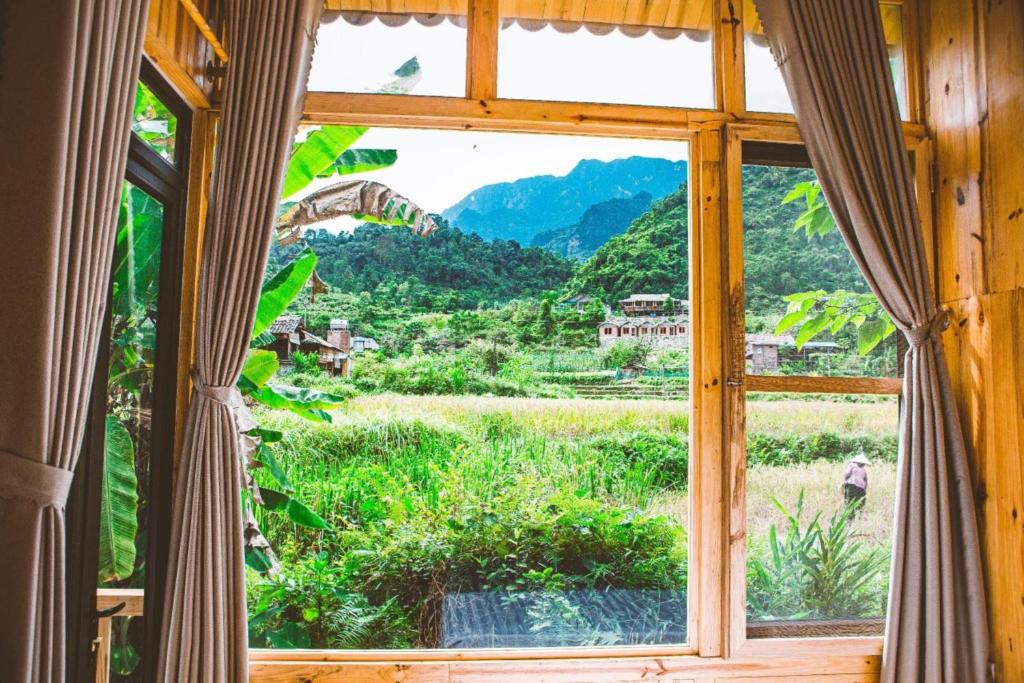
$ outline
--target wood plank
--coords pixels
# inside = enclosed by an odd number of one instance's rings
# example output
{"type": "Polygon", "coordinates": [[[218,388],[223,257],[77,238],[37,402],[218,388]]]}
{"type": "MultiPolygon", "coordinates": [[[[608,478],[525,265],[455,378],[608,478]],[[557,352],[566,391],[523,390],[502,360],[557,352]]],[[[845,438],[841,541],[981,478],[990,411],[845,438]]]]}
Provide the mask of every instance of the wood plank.
{"type": "Polygon", "coordinates": [[[738,652],[746,640],[746,400],[743,382],[746,361],[745,341],[744,242],[742,190],[743,138],[742,131],[730,125],[727,130],[724,203],[726,211],[727,269],[725,286],[727,291],[727,364],[725,404],[724,452],[727,456],[725,493],[728,498],[728,574],[726,654],[738,652]]]}
{"type": "MultiPolygon", "coordinates": [[[[179,0],[151,0],[144,42],[144,52],[187,103],[194,108],[209,108],[215,92],[216,81],[206,76],[206,63],[218,61],[216,53],[179,0]]],[[[212,0],[195,4],[204,16],[211,15],[216,16],[219,12],[219,3],[212,0]]]]}
{"type": "Polygon", "coordinates": [[[473,100],[489,100],[497,98],[499,13],[498,0],[469,0],[469,7],[467,39],[466,82],[466,97],[473,100]]]}
{"type": "MultiPolygon", "coordinates": [[[[465,98],[342,93],[313,91],[306,95],[303,122],[319,124],[353,124],[400,127],[560,133],[645,138],[680,139],[693,134],[705,124],[717,122],[737,122],[734,115],[712,110],[649,106],[499,99],[483,101],[465,98]]],[[[737,123],[750,131],[759,130],[764,138],[785,141],[800,139],[794,118],[790,114],[749,114],[737,123]]],[[[903,131],[910,145],[927,136],[923,124],[904,122],[903,131]]]]}
{"type": "Polygon", "coordinates": [[[125,607],[117,613],[117,616],[144,616],[144,589],[104,588],[97,588],[96,610],[103,610],[109,609],[125,602],[125,607]]]}
{"type": "Polygon", "coordinates": [[[725,547],[726,513],[723,464],[725,359],[724,349],[725,271],[724,217],[721,199],[723,178],[723,131],[720,125],[709,125],[700,131],[691,151],[692,184],[691,260],[692,380],[691,455],[691,497],[696,517],[691,525],[690,583],[695,586],[696,643],[700,656],[715,657],[723,654],[725,606],[727,579],[725,547]]]}
{"type": "Polygon", "coordinates": [[[663,683],[679,683],[689,680],[741,679],[801,676],[811,677],[815,680],[829,680],[822,676],[869,676],[877,675],[880,663],[880,655],[829,655],[807,658],[790,654],[758,659],[738,658],[730,660],[714,657],[624,658],[600,660],[561,660],[454,662],[444,664],[421,662],[403,664],[373,663],[278,662],[254,662],[250,668],[250,680],[258,683],[301,680],[319,683],[352,683],[390,681],[473,683],[507,683],[529,681],[533,683],[614,683],[659,681],[663,683]]]}
{"type": "Polygon", "coordinates": [[[776,376],[747,374],[743,381],[747,392],[791,392],[814,393],[899,395],[902,390],[902,378],[844,377],[792,376],[776,376]]]}
{"type": "Polygon", "coordinates": [[[207,110],[200,110],[193,114],[190,150],[188,187],[185,210],[185,230],[183,250],[177,374],[176,423],[174,456],[176,462],[183,436],[191,392],[191,378],[190,373],[194,356],[194,333],[202,241],[208,204],[208,190],[212,169],[216,115],[207,110]]]}

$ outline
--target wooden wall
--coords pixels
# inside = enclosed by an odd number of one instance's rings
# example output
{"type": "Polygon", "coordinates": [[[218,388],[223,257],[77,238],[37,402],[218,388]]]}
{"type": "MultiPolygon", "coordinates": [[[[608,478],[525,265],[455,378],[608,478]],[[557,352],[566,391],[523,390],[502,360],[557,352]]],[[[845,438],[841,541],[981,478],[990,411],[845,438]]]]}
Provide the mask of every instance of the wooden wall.
{"type": "Polygon", "coordinates": [[[926,71],[926,117],[935,144],[934,208],[938,261],[937,278],[940,300],[952,309],[953,323],[945,336],[951,375],[972,454],[980,515],[994,657],[998,681],[1024,681],[1024,378],[1024,3],[1019,0],[927,0],[923,9],[922,41],[926,71]]]}
{"type": "MultiPolygon", "coordinates": [[[[198,109],[209,108],[214,97],[217,81],[206,74],[206,63],[220,64],[211,45],[188,14],[180,0],[151,0],[144,47],[145,53],[191,106],[198,109]]],[[[220,0],[195,0],[194,4],[219,36],[223,34],[220,28],[220,0]]]]}

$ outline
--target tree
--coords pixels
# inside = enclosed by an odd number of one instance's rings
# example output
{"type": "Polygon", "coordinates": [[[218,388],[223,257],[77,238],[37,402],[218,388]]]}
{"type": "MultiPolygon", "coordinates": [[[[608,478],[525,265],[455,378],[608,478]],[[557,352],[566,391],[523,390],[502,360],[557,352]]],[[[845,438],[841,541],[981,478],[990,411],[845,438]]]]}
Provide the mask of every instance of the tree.
{"type": "MultiPolygon", "coordinates": [[[[794,293],[783,298],[788,303],[785,315],[775,327],[776,335],[797,327],[795,342],[798,348],[826,330],[834,335],[849,325],[857,330],[857,348],[860,355],[866,355],[897,329],[874,295],[870,293],[858,293],[840,289],[833,291],[817,290],[794,293]]],[[[781,202],[785,204],[802,199],[806,207],[794,223],[793,231],[804,231],[808,240],[823,237],[838,230],[824,198],[817,180],[798,183],[781,202]]]]}

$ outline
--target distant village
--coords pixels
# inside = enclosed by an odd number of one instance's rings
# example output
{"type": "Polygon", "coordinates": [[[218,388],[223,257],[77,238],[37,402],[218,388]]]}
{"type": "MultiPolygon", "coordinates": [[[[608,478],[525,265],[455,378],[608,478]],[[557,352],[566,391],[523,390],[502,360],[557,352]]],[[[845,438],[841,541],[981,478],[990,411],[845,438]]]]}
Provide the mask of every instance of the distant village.
{"type": "MultiPolygon", "coordinates": [[[[621,315],[613,316],[610,308],[606,307],[606,319],[597,326],[598,348],[606,348],[625,339],[645,342],[655,349],[683,349],[689,347],[690,305],[688,300],[675,298],[667,294],[633,294],[617,302],[621,315]]],[[[800,351],[796,349],[794,336],[749,333],[745,336],[747,371],[756,374],[779,370],[780,362],[787,360],[810,361],[814,353],[834,353],[839,347],[833,342],[807,342],[800,351]]],[[[590,297],[579,295],[565,302],[574,306],[581,312],[594,300],[590,297]]]]}
{"type": "MultiPolygon", "coordinates": [[[[653,294],[634,294],[618,301],[618,316],[609,306],[605,306],[605,319],[597,325],[597,345],[601,350],[623,341],[638,341],[660,350],[686,350],[690,343],[690,302],[664,293],[653,294]]],[[[275,341],[265,347],[275,351],[282,366],[288,367],[293,364],[292,356],[296,351],[316,354],[320,368],[333,376],[346,377],[351,375],[356,355],[364,352],[377,350],[381,347],[374,338],[352,334],[347,319],[331,319],[324,339],[306,328],[300,315],[283,315],[273,322],[269,330],[275,341]]],[[[748,333],[745,338],[747,371],[756,374],[777,371],[781,363],[787,361],[813,362],[816,355],[833,353],[840,348],[833,342],[808,342],[798,351],[793,336],[756,333],[748,333]]],[[[564,301],[563,305],[573,306],[581,314],[595,300],[591,297],[578,295],[564,301]]]]}

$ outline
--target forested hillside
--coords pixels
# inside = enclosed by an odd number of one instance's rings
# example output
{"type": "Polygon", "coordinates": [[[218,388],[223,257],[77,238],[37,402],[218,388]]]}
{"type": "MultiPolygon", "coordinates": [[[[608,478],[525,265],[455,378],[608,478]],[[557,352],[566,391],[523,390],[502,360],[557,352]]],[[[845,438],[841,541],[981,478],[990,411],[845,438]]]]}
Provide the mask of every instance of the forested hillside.
{"type": "Polygon", "coordinates": [[[531,246],[538,246],[573,260],[584,261],[611,238],[625,231],[633,221],[650,208],[653,198],[649,192],[642,192],[630,198],[615,198],[590,206],[577,223],[566,228],[538,233],[534,238],[531,246]]]}
{"type": "Polygon", "coordinates": [[[687,174],[687,162],[643,157],[632,157],[608,162],[583,160],[566,176],[537,176],[481,187],[442,213],[449,223],[463,231],[476,233],[487,239],[497,238],[515,240],[524,245],[531,244],[537,233],[565,228],[578,222],[585,212],[594,205],[612,198],[630,198],[644,191],[657,200],[676,190],[687,174]]]}
{"type": "MultiPolygon", "coordinates": [[[[504,303],[514,299],[535,298],[550,290],[564,295],[584,293],[610,303],[634,293],[666,293],[688,299],[687,227],[689,223],[686,185],[678,186],[674,192],[652,204],[649,192],[596,203],[583,213],[583,217],[567,228],[537,234],[535,247],[523,247],[514,241],[490,240],[455,228],[439,217],[440,230],[427,237],[416,237],[407,229],[364,224],[351,234],[334,235],[322,230],[309,230],[304,241],[319,255],[318,275],[339,293],[372,293],[379,288],[402,287],[402,297],[416,311],[452,311],[504,303]]],[[[811,289],[867,291],[861,276],[837,232],[809,240],[802,231],[793,231],[794,222],[803,209],[801,202],[781,203],[794,184],[813,178],[811,170],[752,166],[743,168],[747,311],[750,316],[777,316],[785,307],[782,296],[811,289]]],[[[299,246],[272,248],[269,272],[273,272],[299,251],[299,246]]]]}
{"type": "Polygon", "coordinates": [[[808,238],[803,231],[794,231],[793,224],[805,207],[802,202],[781,204],[787,193],[799,182],[809,181],[815,177],[810,169],[757,166],[744,166],[743,171],[743,197],[746,301],[748,312],[755,314],[767,314],[784,310],[781,297],[791,293],[818,289],[835,290],[867,291],[866,283],[838,233],[833,232],[823,237],[808,238]]]}
{"type": "MultiPolygon", "coordinates": [[[[417,306],[427,310],[436,310],[451,303],[456,308],[474,308],[480,304],[500,303],[519,297],[535,297],[548,290],[560,290],[572,275],[573,263],[550,252],[537,248],[522,248],[516,242],[502,240],[486,241],[477,235],[464,233],[448,226],[443,219],[438,218],[439,230],[426,237],[414,236],[409,229],[366,224],[359,227],[351,234],[332,234],[323,230],[308,230],[304,236],[305,242],[318,256],[317,274],[332,287],[347,293],[373,292],[378,286],[407,284],[419,299],[417,306]]],[[[273,273],[301,251],[301,245],[282,247],[275,244],[271,251],[268,273],[273,273]]]]}
{"type": "Polygon", "coordinates": [[[686,228],[688,224],[687,205],[687,190],[685,184],[674,193],[657,202],[622,234],[612,238],[579,268],[569,287],[571,292],[596,296],[608,303],[624,298],[632,293],[669,293],[676,297],[687,298],[688,273],[686,228]]]}

